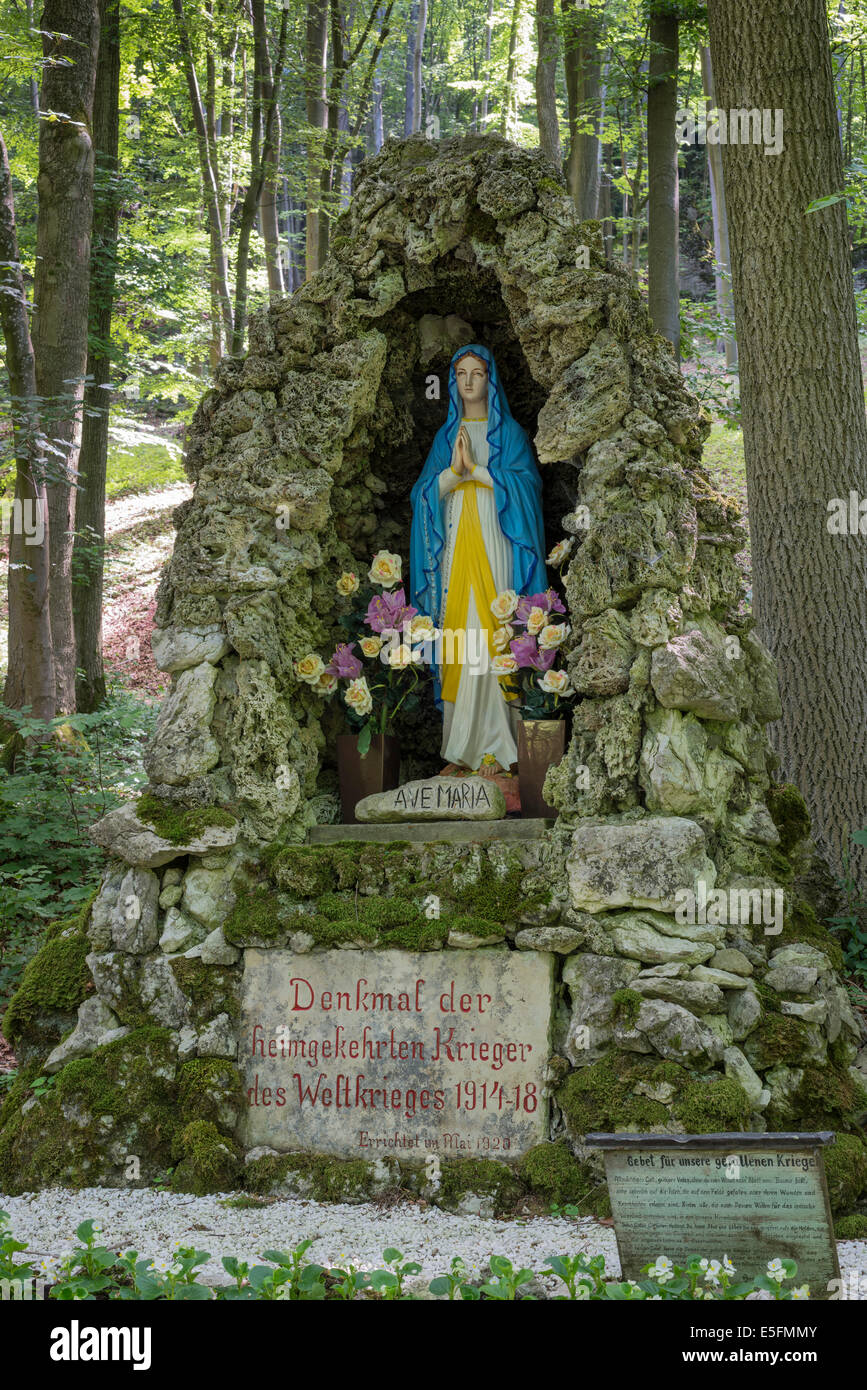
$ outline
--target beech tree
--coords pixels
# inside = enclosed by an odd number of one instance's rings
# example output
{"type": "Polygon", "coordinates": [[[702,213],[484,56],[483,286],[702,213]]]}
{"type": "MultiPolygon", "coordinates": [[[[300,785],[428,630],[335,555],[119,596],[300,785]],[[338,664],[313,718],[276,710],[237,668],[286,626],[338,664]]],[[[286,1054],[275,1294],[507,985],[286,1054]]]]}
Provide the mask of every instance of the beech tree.
{"type": "Polygon", "coordinates": [[[867,431],[845,205],[841,197],[844,180],[827,17],[823,0],[711,0],[709,7],[711,53],[719,108],[782,112],[783,152],[770,155],[762,142],[723,146],[724,178],[731,234],[733,288],[740,355],[741,393],[752,549],[754,607],[759,632],[778,661],[784,717],[769,728],[781,760],[781,775],[797,783],[811,808],[815,838],[839,871],[850,832],[867,824],[867,662],[867,547],[861,533],[833,534],[828,525],[833,499],[867,498],[867,431]]]}

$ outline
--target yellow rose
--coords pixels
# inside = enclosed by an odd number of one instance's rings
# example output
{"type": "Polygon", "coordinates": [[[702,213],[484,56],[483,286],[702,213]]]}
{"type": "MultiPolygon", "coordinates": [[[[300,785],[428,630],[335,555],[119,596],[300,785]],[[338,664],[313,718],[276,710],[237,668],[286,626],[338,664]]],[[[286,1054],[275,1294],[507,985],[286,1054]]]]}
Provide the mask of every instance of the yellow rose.
{"type": "Polygon", "coordinates": [[[550,669],[538,678],[538,684],[543,691],[560,695],[567,693],[569,686],[569,678],[566,671],[550,669]]]}
{"type": "Polygon", "coordinates": [[[370,658],[377,656],[382,648],[383,643],[381,638],[377,636],[361,638],[359,644],[361,648],[363,655],[370,658]]]}
{"type": "Polygon", "coordinates": [[[511,625],[507,623],[495,631],[493,635],[493,642],[494,648],[498,651],[503,651],[514,636],[514,629],[511,625]]]}
{"type": "Polygon", "coordinates": [[[573,546],[574,542],[571,538],[560,540],[553,548],[547,558],[547,563],[554,567],[559,567],[565,560],[569,554],[573,546]]]}
{"type": "Polygon", "coordinates": [[[317,685],[326,668],[320,657],[314,653],[309,653],[295,664],[295,671],[299,680],[311,685],[317,685]]]}
{"type": "Polygon", "coordinates": [[[318,693],[325,695],[332,695],[337,688],[338,684],[338,678],[333,674],[326,671],[320,677],[315,687],[318,693]]]}
{"type": "Polygon", "coordinates": [[[388,589],[392,588],[400,582],[402,571],[402,564],[400,556],[381,550],[373,557],[369,571],[369,579],[374,583],[388,589]]]}
{"type": "Polygon", "coordinates": [[[491,613],[501,622],[506,622],[515,613],[518,603],[518,596],[516,591],[510,589],[500,593],[491,603],[491,613]]]}
{"type": "Polygon", "coordinates": [[[540,607],[533,607],[530,611],[526,626],[528,633],[534,635],[539,633],[546,624],[547,612],[540,607]]]}
{"type": "Polygon", "coordinates": [[[410,635],[413,640],[434,640],[438,634],[431,618],[423,614],[418,614],[411,620],[410,627],[410,635]]]}
{"type": "Polygon", "coordinates": [[[557,648],[562,644],[570,630],[566,624],[560,623],[558,624],[549,624],[543,627],[538,636],[538,643],[540,648],[544,649],[557,648]]]}
{"type": "Polygon", "coordinates": [[[415,658],[412,650],[407,644],[401,644],[392,647],[388,654],[388,663],[392,668],[403,669],[413,664],[415,658]]]}
{"type": "Polygon", "coordinates": [[[359,580],[357,576],[354,572],[344,572],[337,581],[336,586],[337,591],[340,595],[348,597],[358,591],[359,587],[359,580]]]}
{"type": "Polygon", "coordinates": [[[370,713],[372,709],[372,697],[366,680],[363,676],[350,681],[344,696],[345,703],[358,715],[362,716],[370,713]]]}
{"type": "Polygon", "coordinates": [[[511,674],[518,669],[518,664],[516,658],[510,653],[504,653],[494,657],[491,663],[491,671],[498,676],[511,674]]]}

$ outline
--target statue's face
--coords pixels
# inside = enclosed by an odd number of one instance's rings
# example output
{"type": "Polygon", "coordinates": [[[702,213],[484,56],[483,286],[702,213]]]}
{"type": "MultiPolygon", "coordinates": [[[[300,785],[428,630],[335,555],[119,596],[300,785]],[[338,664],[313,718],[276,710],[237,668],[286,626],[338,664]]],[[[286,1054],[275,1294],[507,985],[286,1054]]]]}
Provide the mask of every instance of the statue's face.
{"type": "Polygon", "coordinates": [[[477,407],[486,405],[488,393],[488,373],[486,364],[476,356],[469,354],[460,359],[456,367],[456,380],[458,392],[465,407],[477,407]]]}

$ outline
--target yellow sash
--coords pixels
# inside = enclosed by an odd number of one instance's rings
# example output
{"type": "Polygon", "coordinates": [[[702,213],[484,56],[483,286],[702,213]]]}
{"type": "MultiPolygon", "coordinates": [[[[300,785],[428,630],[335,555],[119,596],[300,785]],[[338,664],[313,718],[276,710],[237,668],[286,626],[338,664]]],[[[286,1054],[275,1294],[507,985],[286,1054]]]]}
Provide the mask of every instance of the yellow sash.
{"type": "MultiPolygon", "coordinates": [[[[463,494],[461,513],[450,574],[443,625],[444,631],[442,677],[442,699],[451,702],[456,702],[464,656],[470,591],[474,591],[477,611],[481,622],[487,625],[488,651],[492,657],[497,654],[493,642],[494,625],[491,616],[491,605],[497,594],[483,538],[478,510],[476,490],[479,484],[469,481],[457,485],[463,494]]],[[[516,695],[503,690],[506,699],[515,699],[516,695]]]]}

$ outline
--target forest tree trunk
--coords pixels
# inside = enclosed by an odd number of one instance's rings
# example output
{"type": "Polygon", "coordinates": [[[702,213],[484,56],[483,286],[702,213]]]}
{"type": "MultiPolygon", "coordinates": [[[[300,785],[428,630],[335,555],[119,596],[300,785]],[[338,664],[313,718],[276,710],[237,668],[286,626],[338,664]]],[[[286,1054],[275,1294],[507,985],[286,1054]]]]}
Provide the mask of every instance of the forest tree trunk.
{"type": "Polygon", "coordinates": [[[120,53],[119,0],[100,0],[100,31],[93,118],[93,138],[96,168],[89,296],[89,348],[80,459],[80,488],[77,499],[76,534],[73,555],[73,602],[77,661],[76,708],[85,713],[103,705],[106,693],[102,649],[102,617],[106,477],[108,450],[111,364],[110,340],[116,269],[119,208],[118,171],[120,53]]]}
{"type": "Polygon", "coordinates": [[[593,219],[597,217],[599,178],[599,123],[601,64],[599,49],[598,16],[591,11],[576,7],[575,0],[561,0],[564,23],[564,60],[570,132],[570,145],[567,163],[567,184],[580,219],[593,219]],[[582,129],[590,121],[591,130],[582,129]]]}
{"type": "Polygon", "coordinates": [[[759,107],[784,113],[783,151],[772,155],[760,144],[727,144],[722,155],[730,224],[753,565],[754,606],[759,632],[778,660],[784,717],[769,729],[781,762],[782,777],[797,782],[811,809],[814,835],[836,871],[841,871],[849,833],[867,823],[867,671],[867,556],[863,535],[832,533],[832,499],[867,498],[867,431],[845,207],[841,200],[807,215],[810,201],[840,192],[844,184],[825,0],[714,0],[710,7],[710,43],[718,103],[724,109],[759,107]]]}
{"type": "Polygon", "coordinates": [[[679,22],[677,5],[667,0],[655,0],[650,15],[650,49],[647,106],[648,193],[648,305],[654,328],[672,343],[676,358],[680,358],[679,282],[678,236],[679,232],[678,154],[676,122],[679,55],[679,22]]]}
{"type": "MultiPolygon", "coordinates": [[[[715,273],[715,293],[717,314],[734,325],[734,309],[731,281],[731,256],[721,146],[709,143],[707,147],[709,179],[714,238],[715,273]]],[[[703,86],[709,110],[716,107],[716,100],[710,51],[706,46],[701,53],[703,86]]],[[[732,331],[724,335],[721,345],[725,353],[727,369],[737,366],[737,341],[732,331]]]]}
{"type": "Polygon", "coordinates": [[[98,0],[46,0],[40,23],[45,58],[51,60],[42,72],[41,111],[62,113],[62,119],[41,119],[39,138],[38,208],[33,328],[37,392],[43,400],[43,423],[52,447],[47,490],[50,534],[50,608],[57,697],[56,713],[74,712],[76,654],[72,597],[72,559],[75,524],[76,486],[81,435],[81,413],[87,364],[88,298],[94,166],[92,126],[99,32],[98,0]]]}
{"type": "Polygon", "coordinates": [[[536,103],[539,132],[539,143],[541,151],[559,167],[561,160],[561,152],[556,82],[559,53],[559,38],[554,9],[554,0],[537,0],[536,17],[538,55],[535,76],[536,103]]]}
{"type": "Polygon", "coordinates": [[[319,208],[319,197],[322,151],[322,133],[325,127],[326,111],[326,69],[328,0],[308,0],[307,15],[305,75],[306,84],[307,154],[306,255],[306,278],[310,278],[319,268],[320,213],[319,208]]]}

